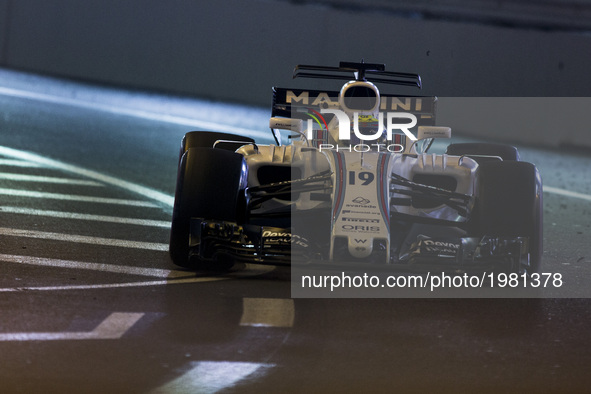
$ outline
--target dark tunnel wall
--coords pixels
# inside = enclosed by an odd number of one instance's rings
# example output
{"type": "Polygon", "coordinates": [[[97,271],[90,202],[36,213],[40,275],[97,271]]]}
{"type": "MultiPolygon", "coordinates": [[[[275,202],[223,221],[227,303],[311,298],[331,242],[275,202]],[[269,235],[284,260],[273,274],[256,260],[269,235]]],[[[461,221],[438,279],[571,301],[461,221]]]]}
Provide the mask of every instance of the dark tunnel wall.
{"type": "Polygon", "coordinates": [[[497,23],[478,23],[477,19],[451,20],[425,17],[424,13],[393,12],[389,7],[377,6],[384,1],[354,2],[357,6],[334,8],[334,2],[293,2],[277,0],[226,1],[148,0],[111,0],[91,1],[69,0],[0,0],[0,65],[5,67],[119,85],[158,90],[261,105],[270,104],[270,86],[302,86],[300,81],[291,81],[292,66],[299,63],[337,65],[339,60],[382,62],[391,70],[421,73],[424,84],[423,94],[448,96],[590,96],[591,35],[578,31],[545,30],[538,26],[504,27],[497,23]],[[372,4],[376,8],[363,8],[359,4],[372,4]]]}

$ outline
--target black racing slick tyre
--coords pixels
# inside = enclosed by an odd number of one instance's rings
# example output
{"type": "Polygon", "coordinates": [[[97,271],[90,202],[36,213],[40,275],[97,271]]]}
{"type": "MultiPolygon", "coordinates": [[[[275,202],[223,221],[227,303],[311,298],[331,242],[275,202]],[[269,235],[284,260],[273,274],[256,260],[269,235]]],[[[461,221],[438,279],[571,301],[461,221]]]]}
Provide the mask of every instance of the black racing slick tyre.
{"type": "Polygon", "coordinates": [[[476,214],[477,232],[481,235],[486,235],[504,237],[528,237],[529,241],[530,265],[527,269],[528,273],[539,272],[543,250],[543,219],[542,196],[542,181],[537,169],[532,163],[512,161],[488,161],[479,165],[478,188],[478,195],[476,205],[476,214]]]}
{"type": "Polygon", "coordinates": [[[230,260],[218,261],[213,263],[194,258],[189,259],[189,243],[191,218],[199,218],[214,220],[235,222],[238,214],[238,199],[240,191],[246,186],[245,160],[242,155],[227,150],[207,148],[191,148],[182,155],[178,171],[172,219],[169,250],[173,262],[177,265],[190,269],[223,271],[231,268],[233,264],[230,260]]]}
{"type": "Polygon", "coordinates": [[[469,156],[473,155],[475,160],[478,162],[482,162],[485,160],[479,160],[479,156],[497,156],[506,161],[519,161],[520,159],[518,151],[515,147],[507,144],[489,143],[457,143],[455,144],[450,144],[447,148],[446,153],[449,155],[461,156],[465,155],[469,156]]]}

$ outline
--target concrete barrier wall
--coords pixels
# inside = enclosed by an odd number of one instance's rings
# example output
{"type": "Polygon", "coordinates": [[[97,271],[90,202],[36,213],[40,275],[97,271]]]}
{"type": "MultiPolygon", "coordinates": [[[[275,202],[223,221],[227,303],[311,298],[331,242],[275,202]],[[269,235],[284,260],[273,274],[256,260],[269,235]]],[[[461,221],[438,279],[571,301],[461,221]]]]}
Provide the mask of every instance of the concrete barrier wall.
{"type": "MultiPolygon", "coordinates": [[[[310,81],[290,80],[293,67],[297,63],[337,65],[339,60],[382,62],[391,70],[421,73],[424,84],[423,92],[405,88],[400,93],[446,96],[591,96],[591,36],[578,33],[509,28],[481,24],[404,18],[398,14],[360,8],[335,8],[330,5],[272,0],[224,0],[216,2],[196,0],[110,0],[92,1],[70,0],[0,0],[0,66],[105,83],[171,92],[259,105],[270,105],[272,85],[300,87],[310,85],[310,81]]],[[[524,132],[520,139],[553,145],[573,142],[591,145],[590,133],[583,129],[540,139],[540,131],[524,132]]],[[[460,125],[458,130],[492,137],[489,130],[460,125]]],[[[496,135],[503,137],[504,130],[496,130],[496,135]]]]}

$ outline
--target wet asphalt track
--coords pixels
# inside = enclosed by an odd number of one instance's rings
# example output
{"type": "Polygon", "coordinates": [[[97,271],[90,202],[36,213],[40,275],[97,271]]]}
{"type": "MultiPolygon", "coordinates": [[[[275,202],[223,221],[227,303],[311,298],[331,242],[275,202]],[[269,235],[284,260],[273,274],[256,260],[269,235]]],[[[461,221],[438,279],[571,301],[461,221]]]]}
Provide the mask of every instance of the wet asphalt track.
{"type": "MultiPolygon", "coordinates": [[[[147,103],[148,113],[122,110],[115,96],[101,102],[102,91],[80,91],[53,81],[32,86],[9,73],[15,90],[0,94],[0,350],[0,392],[253,392],[588,392],[591,339],[591,302],[584,298],[549,299],[291,299],[289,270],[252,266],[224,277],[210,277],[175,269],[166,252],[178,147],[181,136],[191,129],[186,112],[175,118],[160,118],[158,108],[165,108],[157,97],[147,103]],[[62,86],[68,99],[50,99],[62,86]]],[[[581,194],[569,197],[555,193],[545,193],[545,257],[542,271],[565,272],[583,289],[590,279],[591,251],[591,200],[591,156],[551,150],[521,148],[522,157],[539,165],[546,186],[581,194]]],[[[264,112],[222,105],[211,110],[241,113],[236,119],[222,117],[218,123],[234,123],[246,115],[249,123],[263,122],[259,130],[265,131],[264,112]]]]}

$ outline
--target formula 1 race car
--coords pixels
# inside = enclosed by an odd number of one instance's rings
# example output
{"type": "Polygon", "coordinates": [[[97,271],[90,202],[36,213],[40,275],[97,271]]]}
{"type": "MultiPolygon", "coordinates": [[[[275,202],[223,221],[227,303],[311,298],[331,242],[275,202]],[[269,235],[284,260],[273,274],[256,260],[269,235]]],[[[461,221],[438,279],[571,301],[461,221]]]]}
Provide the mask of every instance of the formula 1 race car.
{"type": "Polygon", "coordinates": [[[508,145],[489,143],[458,143],[449,145],[445,154],[428,153],[434,138],[451,138],[451,128],[435,126],[436,97],[382,94],[374,84],[390,84],[422,88],[419,75],[386,71],[383,64],[341,62],[339,67],[296,65],[294,77],[346,80],[340,91],[274,88],[270,128],[276,144],[262,145],[245,136],[203,131],[187,132],[181,144],[170,240],[170,254],[175,264],[191,269],[225,271],[238,262],[281,265],[304,264],[398,268],[404,270],[424,269],[457,272],[476,270],[496,270],[504,272],[531,273],[539,270],[542,254],[542,181],[534,164],[520,161],[517,149],[508,145]]]}

